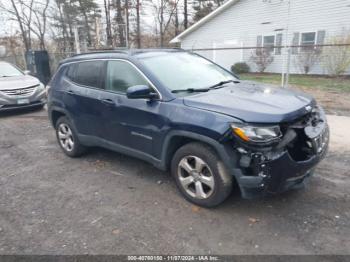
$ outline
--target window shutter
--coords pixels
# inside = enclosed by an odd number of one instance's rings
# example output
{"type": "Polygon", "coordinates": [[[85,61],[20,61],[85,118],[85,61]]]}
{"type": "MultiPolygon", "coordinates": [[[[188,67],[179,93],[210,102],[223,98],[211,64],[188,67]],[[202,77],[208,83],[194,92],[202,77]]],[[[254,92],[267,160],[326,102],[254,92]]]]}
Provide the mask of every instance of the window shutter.
{"type": "MultiPolygon", "coordinates": [[[[300,33],[297,32],[293,34],[292,46],[298,46],[299,44],[300,33]]],[[[292,47],[292,54],[297,54],[298,52],[298,47],[292,47]]]]}
{"type": "MultiPolygon", "coordinates": [[[[257,42],[256,46],[258,47],[262,47],[262,35],[258,35],[260,36],[257,36],[257,42]]],[[[257,47],[256,52],[258,55],[261,51],[261,49],[259,48],[258,49],[257,47]]]]}
{"type": "Polygon", "coordinates": [[[258,36],[257,37],[257,47],[261,47],[262,45],[262,36],[260,35],[258,36]]]}
{"type": "MultiPolygon", "coordinates": [[[[284,34],[280,33],[276,35],[276,46],[282,46],[282,43],[283,35],[284,34]]],[[[275,54],[277,55],[281,55],[282,49],[282,47],[279,47],[275,49],[275,54]]]]}
{"type": "MultiPolygon", "coordinates": [[[[325,30],[321,30],[317,32],[317,36],[316,43],[318,45],[323,45],[325,40],[325,32],[326,34],[325,30]]],[[[317,47],[316,49],[317,51],[321,51],[322,49],[322,47],[317,47]]]]}
{"type": "Polygon", "coordinates": [[[317,39],[316,43],[317,45],[321,45],[324,44],[325,36],[325,31],[323,30],[319,31],[317,33],[317,39]]]}

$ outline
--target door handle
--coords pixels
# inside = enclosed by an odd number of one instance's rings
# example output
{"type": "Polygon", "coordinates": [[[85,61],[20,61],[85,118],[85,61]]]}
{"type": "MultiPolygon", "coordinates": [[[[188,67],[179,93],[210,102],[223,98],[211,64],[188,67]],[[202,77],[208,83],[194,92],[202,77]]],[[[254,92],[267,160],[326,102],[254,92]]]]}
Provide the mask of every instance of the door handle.
{"type": "Polygon", "coordinates": [[[66,91],[67,94],[74,95],[75,93],[71,90],[66,91]]]}
{"type": "Polygon", "coordinates": [[[115,104],[115,102],[113,100],[109,99],[102,99],[101,101],[102,103],[107,105],[110,106],[114,106],[115,104]]]}

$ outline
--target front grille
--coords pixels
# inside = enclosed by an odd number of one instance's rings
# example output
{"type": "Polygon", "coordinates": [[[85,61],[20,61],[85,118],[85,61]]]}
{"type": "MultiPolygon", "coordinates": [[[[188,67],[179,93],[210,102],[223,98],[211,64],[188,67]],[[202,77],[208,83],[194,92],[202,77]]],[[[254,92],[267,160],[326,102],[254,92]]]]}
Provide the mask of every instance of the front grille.
{"type": "Polygon", "coordinates": [[[9,96],[28,96],[32,95],[37,87],[38,86],[34,86],[30,87],[18,89],[6,90],[1,90],[1,92],[2,92],[9,96]]]}

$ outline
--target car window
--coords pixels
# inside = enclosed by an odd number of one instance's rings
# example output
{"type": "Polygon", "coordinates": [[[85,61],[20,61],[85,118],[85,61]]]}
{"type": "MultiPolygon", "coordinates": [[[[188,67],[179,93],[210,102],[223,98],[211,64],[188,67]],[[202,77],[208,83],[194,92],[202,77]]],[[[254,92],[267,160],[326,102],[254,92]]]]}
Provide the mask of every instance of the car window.
{"type": "Polygon", "coordinates": [[[6,63],[0,63],[0,77],[6,77],[21,76],[24,74],[18,69],[14,66],[10,64],[6,63]]]}
{"type": "MultiPolygon", "coordinates": [[[[160,52],[158,53],[146,53],[138,55],[139,61],[157,78],[167,87],[171,90],[184,89],[196,89],[205,88],[216,84],[222,81],[237,80],[234,75],[215,64],[195,54],[184,52],[160,52]]],[[[178,95],[185,95],[186,93],[181,93],[178,95]]],[[[187,93],[188,95],[194,93],[187,93]]]]}
{"type": "Polygon", "coordinates": [[[66,78],[67,76],[70,80],[75,81],[74,76],[75,69],[76,69],[78,64],[72,64],[70,65],[69,65],[66,71],[66,78]]]}
{"type": "Polygon", "coordinates": [[[104,61],[89,61],[87,62],[82,62],[74,64],[71,65],[68,69],[66,76],[74,82],[78,84],[90,87],[98,88],[102,88],[103,87],[102,83],[103,75],[104,61]]]}
{"type": "Polygon", "coordinates": [[[145,85],[149,86],[148,82],[132,65],[127,62],[121,61],[109,61],[107,66],[106,85],[106,89],[109,90],[118,92],[122,93],[126,93],[126,91],[129,87],[137,85],[145,85]]]}

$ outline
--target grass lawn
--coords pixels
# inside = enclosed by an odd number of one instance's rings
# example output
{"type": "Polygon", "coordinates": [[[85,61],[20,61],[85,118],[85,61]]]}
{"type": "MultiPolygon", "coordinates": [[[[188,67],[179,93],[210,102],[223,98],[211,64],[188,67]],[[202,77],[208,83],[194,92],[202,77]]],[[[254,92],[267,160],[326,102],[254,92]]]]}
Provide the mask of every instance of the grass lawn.
{"type": "MultiPolygon", "coordinates": [[[[289,82],[291,86],[302,88],[314,88],[326,90],[333,90],[346,92],[350,92],[350,77],[344,78],[334,78],[319,76],[297,75],[290,75],[289,82]]],[[[281,74],[267,74],[249,73],[247,74],[241,74],[240,77],[243,80],[250,80],[259,82],[275,84],[280,86],[281,80],[281,74]]]]}
{"type": "MultiPolygon", "coordinates": [[[[292,88],[297,89],[310,94],[326,109],[327,113],[350,116],[350,77],[344,78],[334,78],[318,76],[300,75],[290,75],[289,87],[292,88]]],[[[281,86],[281,74],[266,74],[250,73],[248,74],[241,74],[240,77],[243,80],[249,80],[281,86]]]]}

